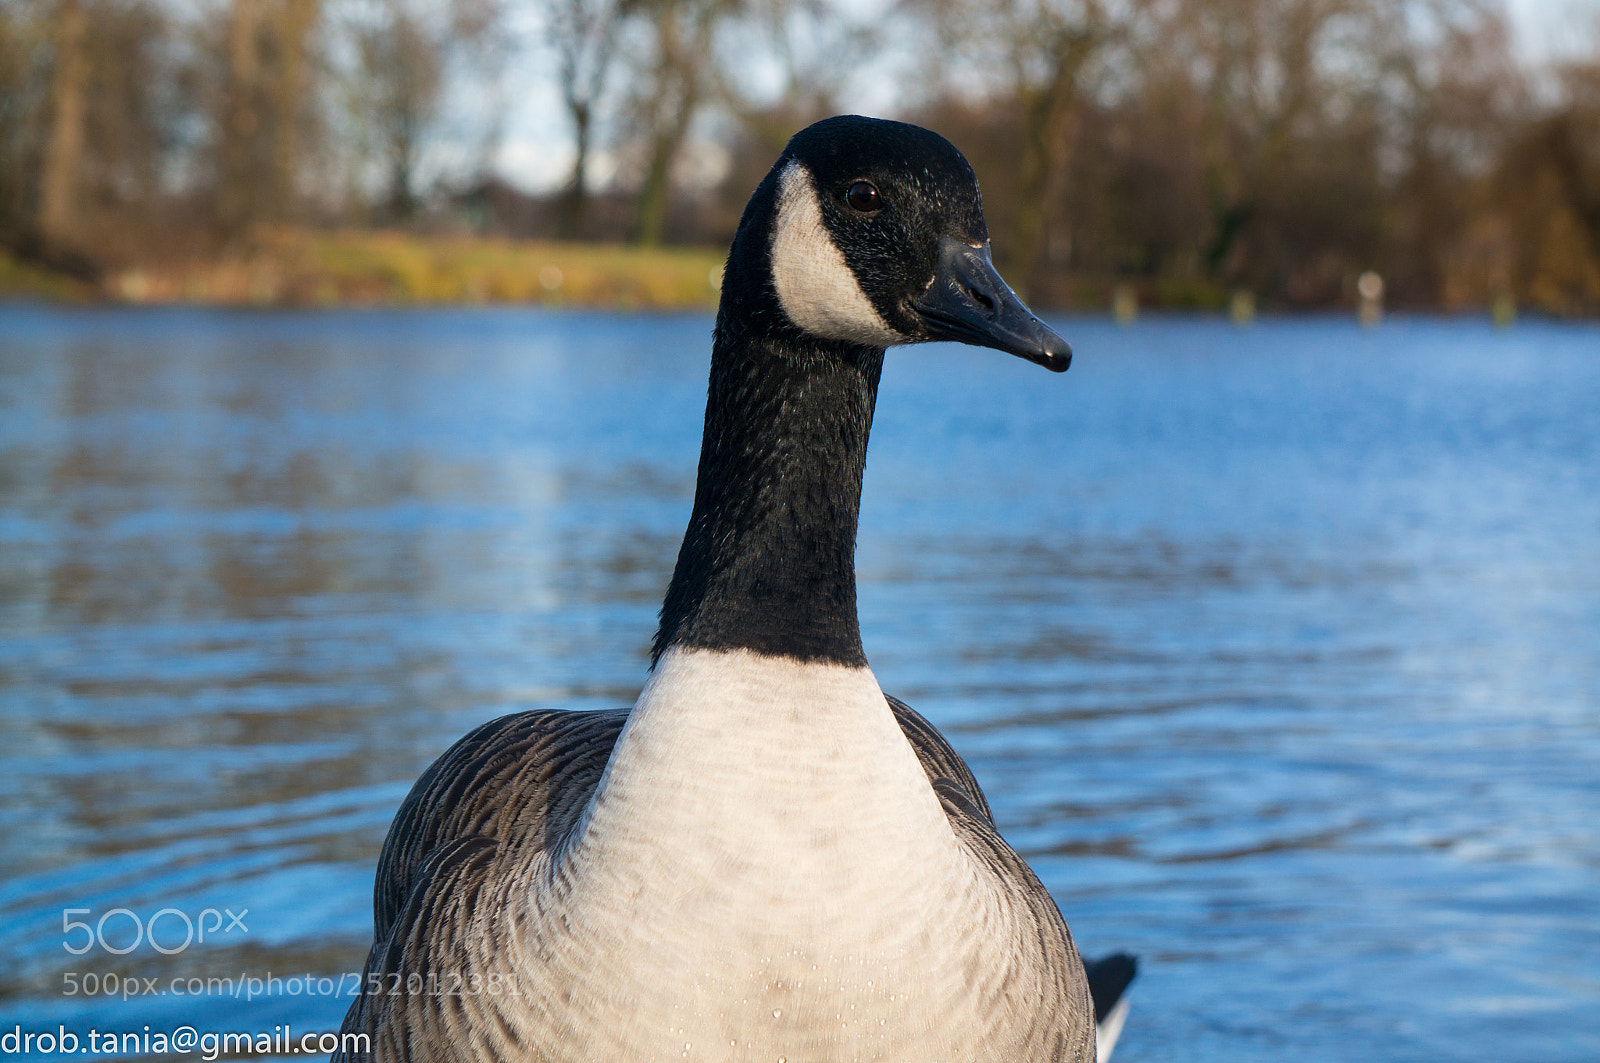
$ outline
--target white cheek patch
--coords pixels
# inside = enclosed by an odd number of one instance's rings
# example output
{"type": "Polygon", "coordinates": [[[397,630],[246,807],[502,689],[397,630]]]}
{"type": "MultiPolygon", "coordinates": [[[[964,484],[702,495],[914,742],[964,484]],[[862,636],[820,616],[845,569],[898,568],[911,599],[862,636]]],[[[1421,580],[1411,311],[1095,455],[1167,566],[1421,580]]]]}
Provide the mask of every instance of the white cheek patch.
{"type": "Polygon", "coordinates": [[[782,173],[771,248],[772,275],[780,302],[789,319],[802,330],[823,338],[883,346],[906,343],[909,339],[890,327],[863,292],[856,277],[823,223],[821,209],[810,174],[798,161],[791,161],[782,173]]]}

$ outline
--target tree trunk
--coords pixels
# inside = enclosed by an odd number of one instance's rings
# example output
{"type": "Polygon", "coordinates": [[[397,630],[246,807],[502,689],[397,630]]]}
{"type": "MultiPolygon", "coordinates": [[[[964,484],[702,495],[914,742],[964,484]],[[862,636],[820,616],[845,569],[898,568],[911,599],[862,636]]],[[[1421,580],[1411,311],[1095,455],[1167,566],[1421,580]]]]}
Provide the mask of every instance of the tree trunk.
{"type": "Polygon", "coordinates": [[[230,239],[241,235],[257,217],[259,209],[258,147],[261,125],[259,106],[260,58],[258,41],[260,20],[259,0],[233,0],[227,45],[228,67],[220,152],[220,182],[218,205],[218,219],[223,235],[230,239]]]}
{"type": "Polygon", "coordinates": [[[605,87],[613,59],[613,45],[620,9],[630,0],[567,0],[558,5],[548,32],[559,57],[558,76],[568,119],[572,125],[575,154],[570,175],[559,202],[558,232],[566,238],[577,238],[587,234],[588,192],[587,170],[593,143],[595,112],[605,87]]]}
{"type": "Polygon", "coordinates": [[[710,52],[713,28],[723,9],[717,0],[704,0],[683,12],[679,0],[660,0],[656,15],[657,58],[652,97],[647,109],[650,116],[650,153],[644,180],[636,200],[635,241],[644,246],[659,246],[665,234],[672,168],[687,137],[694,115],[702,100],[703,84],[701,69],[710,52]]]}
{"type": "Polygon", "coordinates": [[[681,102],[673,118],[652,140],[650,160],[638,200],[636,220],[636,241],[643,246],[659,246],[664,239],[669,201],[671,168],[685,139],[697,100],[692,89],[686,89],[687,99],[681,102]]]}
{"type": "Polygon", "coordinates": [[[1546,151],[1553,163],[1568,205],[1586,237],[1595,260],[1600,263],[1600,185],[1591,186],[1585,171],[1584,161],[1579,148],[1580,138],[1573,128],[1575,121],[1572,113],[1560,114],[1549,120],[1544,131],[1546,151]]]}
{"type": "Polygon", "coordinates": [[[417,198],[413,188],[414,163],[417,153],[418,140],[415,134],[415,125],[408,119],[403,119],[395,128],[390,143],[390,170],[388,204],[388,213],[392,222],[403,223],[411,221],[416,214],[417,198]]]}
{"type": "Polygon", "coordinates": [[[592,115],[588,104],[569,97],[568,106],[574,129],[575,155],[571,175],[562,195],[558,223],[560,235],[568,239],[579,239],[585,235],[588,206],[588,195],[586,172],[590,147],[592,115]]]}
{"type": "Polygon", "coordinates": [[[87,13],[79,0],[59,0],[51,26],[54,54],[51,84],[52,114],[40,178],[39,233],[48,254],[73,244],[78,234],[78,194],[85,144],[85,106],[90,72],[86,47],[87,13]]]}
{"type": "Polygon", "coordinates": [[[271,216],[279,221],[291,215],[294,202],[294,186],[299,160],[300,115],[306,89],[305,65],[308,35],[319,14],[319,0],[287,0],[280,12],[276,30],[280,66],[274,86],[274,127],[271,184],[269,203],[271,216]]]}

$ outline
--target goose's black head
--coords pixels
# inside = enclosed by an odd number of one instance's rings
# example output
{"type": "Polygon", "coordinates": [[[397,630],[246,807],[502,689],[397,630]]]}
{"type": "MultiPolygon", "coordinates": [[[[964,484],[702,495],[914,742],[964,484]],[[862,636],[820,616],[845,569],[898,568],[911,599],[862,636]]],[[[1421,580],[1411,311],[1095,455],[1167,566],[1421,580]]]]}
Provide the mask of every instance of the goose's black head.
{"type": "Polygon", "coordinates": [[[1062,372],[1071,361],[1070,346],[1030,312],[994,270],[976,177],[964,157],[944,138],[912,124],[842,115],[821,121],[796,134],[748,203],[728,261],[719,329],[748,328],[772,334],[801,333],[790,338],[842,342],[876,348],[935,340],[952,340],[999,349],[1062,372]]]}

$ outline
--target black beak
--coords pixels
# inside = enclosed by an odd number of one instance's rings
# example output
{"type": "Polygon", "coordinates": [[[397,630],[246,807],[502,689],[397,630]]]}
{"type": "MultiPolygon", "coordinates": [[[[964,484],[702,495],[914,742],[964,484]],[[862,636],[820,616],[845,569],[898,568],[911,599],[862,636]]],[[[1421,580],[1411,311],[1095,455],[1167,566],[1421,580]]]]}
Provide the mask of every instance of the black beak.
{"type": "Polygon", "coordinates": [[[1065,371],[1071,362],[1071,349],[1067,342],[1032,314],[999,275],[992,264],[988,245],[975,246],[950,236],[941,237],[937,271],[930,288],[910,305],[933,339],[944,339],[993,348],[1019,356],[1057,372],[1065,371]]]}

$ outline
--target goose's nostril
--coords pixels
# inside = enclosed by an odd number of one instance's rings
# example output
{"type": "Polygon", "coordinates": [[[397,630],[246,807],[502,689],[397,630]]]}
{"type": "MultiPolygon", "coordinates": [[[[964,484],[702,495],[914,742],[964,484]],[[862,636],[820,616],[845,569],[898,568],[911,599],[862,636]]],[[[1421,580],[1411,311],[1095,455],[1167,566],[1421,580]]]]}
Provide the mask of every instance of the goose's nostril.
{"type": "Polygon", "coordinates": [[[995,302],[989,295],[976,288],[968,286],[966,291],[970,297],[987,311],[991,313],[995,310],[995,302]]]}

